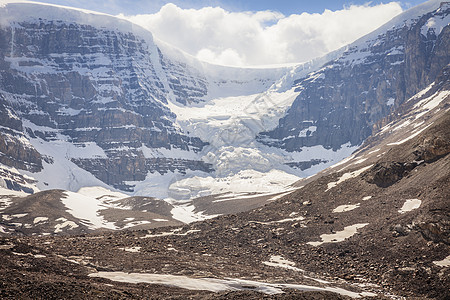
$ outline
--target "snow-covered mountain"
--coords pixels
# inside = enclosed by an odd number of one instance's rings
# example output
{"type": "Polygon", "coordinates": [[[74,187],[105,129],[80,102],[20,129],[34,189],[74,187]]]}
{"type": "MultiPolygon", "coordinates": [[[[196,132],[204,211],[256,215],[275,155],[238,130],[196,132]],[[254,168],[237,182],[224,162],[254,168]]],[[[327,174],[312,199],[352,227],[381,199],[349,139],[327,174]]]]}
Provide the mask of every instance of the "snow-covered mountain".
{"type": "MultiPolygon", "coordinates": [[[[110,226],[104,213],[121,206],[111,202],[108,191],[125,193],[117,201],[136,195],[133,205],[121,205],[136,211],[149,196],[166,200],[167,210],[153,219],[191,221],[205,217],[204,210],[210,215],[243,210],[261,205],[295,189],[290,185],[300,179],[314,174],[350,155],[371,133],[379,121],[417,92],[429,85],[449,62],[450,5],[433,0],[400,15],[381,28],[347,47],[310,62],[291,67],[277,68],[231,68],[204,63],[152,37],[151,33],[132,23],[112,16],[58,6],[20,1],[7,1],[0,5],[0,180],[5,207],[10,203],[12,190],[28,193],[42,191],[59,199],[69,211],[76,212],[77,201],[93,200],[96,212],[104,210],[102,220],[92,219],[93,228],[125,228],[127,222],[110,226]],[[69,191],[46,192],[50,188],[69,191]]],[[[114,212],[116,222],[119,215],[133,223],[132,212],[114,212]]],[[[60,223],[75,222],[66,216],[60,223]]],[[[91,219],[81,214],[78,219],[91,219]]]]}
{"type": "Polygon", "coordinates": [[[128,22],[110,16],[53,6],[30,3],[8,3],[1,8],[2,20],[2,66],[1,86],[5,116],[15,116],[18,128],[7,128],[19,132],[22,141],[13,135],[7,135],[22,149],[37,157],[33,160],[9,157],[8,165],[32,171],[40,189],[61,188],[74,191],[86,185],[100,184],[100,180],[108,185],[130,192],[134,190],[135,182],[143,181],[148,174],[182,173],[199,170],[207,173],[213,171],[211,165],[201,160],[199,153],[207,144],[180,127],[171,107],[185,108],[189,104],[200,104],[216,97],[252,94],[266,90],[284,73],[285,69],[235,69],[204,64],[165,46],[170,55],[166,56],[154,42],[150,33],[128,22]],[[33,167],[24,168],[23,163],[34,163],[33,167]],[[61,174],[55,178],[54,173],[61,174]]]}
{"type": "Polygon", "coordinates": [[[407,99],[430,84],[441,70],[449,63],[449,38],[450,6],[447,2],[429,1],[398,16],[374,32],[347,46],[343,54],[325,64],[318,70],[296,80],[294,85],[299,94],[285,115],[274,130],[261,133],[258,138],[262,143],[292,151],[298,151],[304,147],[310,147],[320,145],[328,149],[339,149],[346,145],[354,146],[359,144],[372,133],[373,125],[379,120],[398,107],[407,99]]]}

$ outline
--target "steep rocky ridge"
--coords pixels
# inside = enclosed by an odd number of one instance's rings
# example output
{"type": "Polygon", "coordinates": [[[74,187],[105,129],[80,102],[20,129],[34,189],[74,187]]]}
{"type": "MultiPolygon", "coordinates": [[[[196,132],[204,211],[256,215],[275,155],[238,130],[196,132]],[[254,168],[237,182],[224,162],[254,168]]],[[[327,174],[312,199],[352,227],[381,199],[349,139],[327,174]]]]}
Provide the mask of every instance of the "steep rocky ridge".
{"type": "Polygon", "coordinates": [[[374,124],[398,107],[407,99],[433,82],[438,74],[449,62],[449,39],[450,29],[448,25],[450,9],[450,5],[444,2],[441,6],[438,1],[430,1],[421,6],[414,8],[393,20],[378,30],[348,46],[347,50],[338,58],[326,64],[319,70],[297,80],[295,85],[300,93],[285,116],[279,122],[278,127],[271,131],[261,133],[258,139],[263,143],[295,152],[306,146],[322,145],[326,148],[339,149],[344,144],[359,145],[371,134],[374,124]],[[434,7],[432,11],[423,15],[419,12],[425,7],[434,7]]]}
{"type": "Polygon", "coordinates": [[[0,163],[6,165],[17,168],[36,172],[42,170],[41,156],[29,143],[26,138],[21,120],[14,111],[8,104],[2,94],[0,96],[0,163]]]}

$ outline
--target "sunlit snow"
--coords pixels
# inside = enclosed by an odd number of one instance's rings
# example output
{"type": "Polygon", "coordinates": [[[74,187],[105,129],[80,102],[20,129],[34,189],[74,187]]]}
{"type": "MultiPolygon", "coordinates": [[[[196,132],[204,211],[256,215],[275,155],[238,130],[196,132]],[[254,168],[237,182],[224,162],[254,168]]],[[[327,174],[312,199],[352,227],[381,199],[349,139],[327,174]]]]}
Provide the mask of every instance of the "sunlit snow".
{"type": "Polygon", "coordinates": [[[283,268],[301,272],[303,272],[303,270],[296,267],[295,268],[295,263],[291,261],[285,259],[281,256],[277,255],[272,255],[269,260],[270,261],[263,261],[262,263],[268,266],[283,268]]]}
{"type": "Polygon", "coordinates": [[[442,260],[438,261],[433,261],[434,264],[441,267],[450,267],[450,255],[448,256],[442,260]]]}
{"type": "Polygon", "coordinates": [[[370,223],[363,223],[359,224],[355,224],[350,226],[346,226],[343,231],[337,231],[336,233],[328,234],[324,234],[320,235],[320,236],[322,240],[321,242],[308,242],[307,244],[314,246],[318,246],[324,243],[336,242],[340,242],[345,240],[346,239],[351,237],[356,234],[358,229],[362,228],[368,225],[370,223]]]}
{"type": "Polygon", "coordinates": [[[411,211],[420,207],[422,202],[421,200],[417,199],[409,199],[405,201],[402,207],[398,212],[401,213],[405,213],[411,211]]]}
{"type": "Polygon", "coordinates": [[[283,293],[283,288],[288,288],[306,291],[329,291],[356,298],[360,298],[362,294],[335,287],[319,287],[294,284],[268,283],[248,280],[227,278],[228,279],[204,278],[193,278],[185,276],[175,275],[154,274],[142,273],[108,272],[99,272],[89,274],[90,277],[97,277],[106,278],[115,281],[131,283],[144,283],[159,284],[194,290],[205,290],[214,292],[227,291],[250,290],[260,292],[267,294],[278,294],[283,293]]]}
{"type": "Polygon", "coordinates": [[[176,236],[185,236],[193,233],[201,231],[199,230],[194,230],[194,229],[186,231],[187,232],[181,233],[179,232],[183,229],[181,228],[176,228],[169,232],[164,232],[157,234],[149,234],[141,238],[144,238],[142,239],[149,238],[158,237],[175,235],[176,236]]]}
{"type": "Polygon", "coordinates": [[[365,171],[372,167],[372,165],[368,165],[370,166],[367,166],[355,171],[343,174],[336,182],[332,182],[328,183],[326,192],[341,183],[351,178],[354,178],[358,176],[365,171]]]}
{"type": "Polygon", "coordinates": [[[98,211],[106,208],[100,200],[69,191],[64,191],[65,196],[61,199],[63,204],[68,208],[68,212],[72,214],[75,217],[81,220],[86,220],[86,225],[92,229],[103,228],[116,229],[116,226],[112,223],[107,221],[102,217],[98,214],[98,211]]]}
{"type": "Polygon", "coordinates": [[[46,222],[48,219],[48,217],[35,217],[33,221],[34,225],[35,224],[43,222],[46,222]]]}
{"type": "Polygon", "coordinates": [[[135,246],[137,247],[124,247],[118,248],[122,250],[123,250],[127,252],[136,253],[140,252],[141,247],[135,246]]]}
{"type": "Polygon", "coordinates": [[[64,218],[60,218],[55,221],[59,221],[62,222],[54,226],[55,228],[54,233],[58,233],[63,231],[63,229],[68,228],[69,230],[72,229],[79,227],[79,225],[72,221],[68,221],[68,220],[64,218]]]}
{"type": "Polygon", "coordinates": [[[359,207],[360,205],[360,203],[356,203],[358,204],[350,205],[352,204],[345,205],[341,205],[333,209],[333,213],[337,213],[349,211],[353,210],[359,207]]]}

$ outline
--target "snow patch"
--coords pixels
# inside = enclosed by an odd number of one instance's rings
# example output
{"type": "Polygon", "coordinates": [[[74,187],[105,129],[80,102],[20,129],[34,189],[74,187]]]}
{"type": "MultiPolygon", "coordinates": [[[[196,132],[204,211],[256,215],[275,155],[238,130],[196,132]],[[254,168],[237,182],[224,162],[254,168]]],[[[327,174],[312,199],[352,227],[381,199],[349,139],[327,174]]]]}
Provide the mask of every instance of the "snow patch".
{"type": "MultiPolygon", "coordinates": [[[[9,196],[24,197],[30,195],[22,191],[16,191],[5,188],[0,186],[0,196],[9,196]]],[[[2,201],[6,204],[9,205],[8,203],[12,202],[11,201],[10,199],[6,198],[1,198],[0,201],[2,201]]],[[[18,171],[17,172],[18,174],[18,171]]]]}
{"type": "Polygon", "coordinates": [[[191,290],[205,290],[214,292],[229,291],[248,290],[260,292],[267,294],[279,294],[283,293],[283,288],[288,288],[306,291],[328,291],[356,298],[361,298],[362,294],[335,287],[320,287],[292,284],[275,284],[255,281],[229,278],[225,279],[205,278],[191,278],[186,276],[140,273],[110,272],[98,272],[87,275],[90,277],[99,277],[121,282],[134,283],[144,283],[168,285],[191,290]]]}
{"type": "Polygon", "coordinates": [[[63,229],[67,227],[68,231],[69,230],[79,227],[76,223],[72,221],[68,221],[68,220],[64,218],[60,218],[55,221],[61,221],[62,223],[55,225],[54,228],[55,228],[54,233],[58,233],[63,231],[63,229]]]}
{"type": "MultiPolygon", "coordinates": [[[[266,201],[274,201],[284,197],[285,196],[286,196],[292,193],[293,191],[287,191],[289,192],[282,193],[273,197],[272,197],[266,201]]],[[[297,190],[298,188],[294,190],[294,191],[297,190]]]]}
{"type": "Polygon", "coordinates": [[[394,132],[399,130],[400,129],[405,127],[411,124],[411,120],[408,119],[398,125],[396,125],[393,129],[394,132]]]}
{"type": "Polygon", "coordinates": [[[122,231],[124,229],[126,229],[137,226],[146,224],[150,224],[152,222],[144,220],[142,221],[135,221],[127,223],[126,225],[122,227],[122,231]]]}
{"type": "Polygon", "coordinates": [[[24,217],[28,215],[28,213],[24,213],[20,214],[16,214],[10,216],[13,218],[20,218],[24,217]]]}
{"type": "Polygon", "coordinates": [[[19,214],[9,215],[5,214],[1,215],[3,219],[8,221],[16,218],[21,218],[29,214],[26,213],[24,214],[19,214]]]}
{"type": "Polygon", "coordinates": [[[442,260],[440,261],[433,261],[434,264],[441,267],[450,267],[450,255],[448,256],[442,260]]]}
{"type": "Polygon", "coordinates": [[[307,244],[314,246],[318,246],[324,244],[322,243],[340,242],[345,240],[346,239],[351,237],[356,234],[358,229],[362,228],[368,225],[370,223],[362,223],[360,224],[356,224],[349,226],[345,226],[344,230],[331,234],[323,234],[320,236],[322,240],[321,242],[308,242],[307,244]]]}
{"type": "Polygon", "coordinates": [[[404,143],[419,135],[421,133],[433,124],[433,122],[431,122],[431,123],[424,127],[419,130],[414,130],[412,134],[402,140],[401,140],[397,142],[388,143],[387,145],[390,146],[399,145],[404,143]]]}
{"type": "Polygon", "coordinates": [[[36,223],[44,222],[48,221],[48,217],[35,217],[33,221],[33,224],[38,224],[36,223]]]}
{"type": "Polygon", "coordinates": [[[368,153],[369,155],[377,152],[381,150],[379,147],[378,149],[376,149],[372,151],[371,151],[368,153]]]}
{"type": "Polygon", "coordinates": [[[421,205],[422,201],[418,199],[409,199],[405,201],[402,207],[398,212],[402,214],[413,210],[419,208],[421,205]]]}
{"type": "Polygon", "coordinates": [[[118,248],[127,252],[137,253],[140,252],[141,247],[120,247],[122,248],[118,248]]]}
{"type": "Polygon", "coordinates": [[[69,191],[64,191],[64,195],[61,199],[62,203],[68,208],[68,212],[70,213],[75,217],[81,220],[91,229],[105,228],[112,229],[116,229],[115,223],[108,222],[101,216],[99,215],[98,211],[107,208],[100,200],[69,191]]]}
{"type": "Polygon", "coordinates": [[[124,192],[113,191],[103,187],[99,186],[93,186],[89,187],[84,187],[78,190],[77,193],[88,197],[94,198],[105,201],[111,201],[123,199],[129,197],[129,195],[122,193],[124,192]]]}
{"type": "Polygon", "coordinates": [[[450,91],[446,90],[445,91],[441,91],[431,96],[420,101],[414,105],[414,108],[419,109],[417,108],[421,108],[428,111],[433,109],[435,108],[444,100],[450,95],[450,91]]]}
{"type": "Polygon", "coordinates": [[[197,208],[193,205],[189,204],[180,204],[168,201],[170,203],[175,206],[174,207],[171,211],[172,217],[174,219],[180,221],[184,223],[190,223],[192,222],[204,220],[216,217],[217,215],[205,215],[201,212],[194,212],[195,208],[197,208]]]}
{"type": "Polygon", "coordinates": [[[421,34],[426,37],[429,32],[433,33],[437,36],[440,34],[444,27],[449,25],[450,19],[450,15],[446,14],[441,16],[436,16],[429,18],[427,22],[422,26],[421,30],[421,34]]]}
{"type": "Polygon", "coordinates": [[[282,256],[274,255],[270,257],[269,261],[263,261],[262,263],[268,266],[283,268],[301,272],[303,272],[305,271],[296,267],[295,268],[295,263],[285,259],[282,256]]]}
{"type": "Polygon", "coordinates": [[[308,128],[304,129],[299,132],[298,137],[304,137],[311,136],[315,131],[316,133],[317,127],[317,126],[309,126],[308,128]]]}
{"type": "Polygon", "coordinates": [[[279,220],[266,222],[256,221],[249,221],[249,223],[255,223],[265,225],[271,225],[281,223],[292,222],[301,221],[305,219],[303,216],[299,216],[299,217],[292,218],[288,218],[279,220]]]}
{"type": "Polygon", "coordinates": [[[0,215],[1,216],[3,220],[10,221],[12,219],[10,215],[5,214],[1,214],[3,215],[0,215]]]}
{"type": "Polygon", "coordinates": [[[352,163],[352,165],[359,164],[367,160],[367,158],[362,158],[360,159],[359,159],[352,163]]]}
{"type": "Polygon", "coordinates": [[[350,211],[359,207],[360,205],[360,203],[356,203],[358,204],[350,205],[351,204],[345,205],[341,205],[333,209],[333,213],[338,213],[343,212],[350,211]]]}
{"type": "Polygon", "coordinates": [[[182,229],[183,228],[178,228],[169,232],[165,232],[157,234],[149,234],[140,238],[149,238],[167,236],[173,236],[171,235],[180,236],[185,236],[196,232],[200,232],[200,230],[189,230],[184,233],[179,233],[182,229]]]}

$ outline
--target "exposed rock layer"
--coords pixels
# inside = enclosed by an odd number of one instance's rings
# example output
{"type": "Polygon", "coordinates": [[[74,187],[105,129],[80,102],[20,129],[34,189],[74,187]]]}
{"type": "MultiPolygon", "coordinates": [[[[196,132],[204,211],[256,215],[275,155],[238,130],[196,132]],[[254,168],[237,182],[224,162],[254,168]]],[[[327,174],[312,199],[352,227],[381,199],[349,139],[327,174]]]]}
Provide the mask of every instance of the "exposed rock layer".
{"type": "Polygon", "coordinates": [[[347,51],[339,58],[324,65],[322,69],[296,81],[297,90],[301,92],[284,118],[280,119],[278,127],[272,131],[260,133],[259,140],[269,145],[283,148],[289,151],[295,151],[305,146],[321,145],[326,148],[339,149],[343,144],[360,145],[371,133],[375,124],[409,98],[433,82],[444,67],[450,63],[450,27],[446,26],[440,33],[430,29],[423,35],[423,27],[432,18],[442,18],[450,13],[450,6],[444,5],[439,9],[423,16],[409,25],[397,25],[386,32],[379,32],[378,36],[372,35],[350,45],[347,51]]]}

